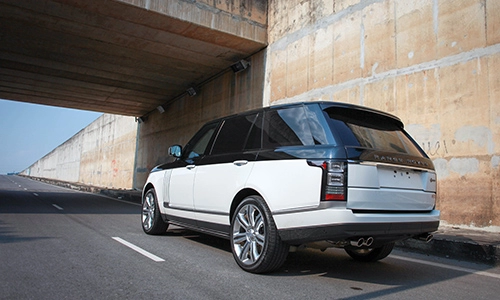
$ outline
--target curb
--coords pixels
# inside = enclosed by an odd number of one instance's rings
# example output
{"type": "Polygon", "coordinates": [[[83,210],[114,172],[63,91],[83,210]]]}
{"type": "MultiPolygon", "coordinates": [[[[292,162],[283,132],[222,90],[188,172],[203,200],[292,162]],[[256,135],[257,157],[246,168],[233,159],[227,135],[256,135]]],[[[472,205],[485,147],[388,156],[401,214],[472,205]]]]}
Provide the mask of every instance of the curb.
{"type": "Polygon", "coordinates": [[[500,234],[490,232],[471,230],[467,230],[453,227],[447,228],[448,227],[440,228],[434,235],[434,239],[427,243],[414,239],[409,239],[397,242],[396,247],[403,251],[407,251],[459,260],[486,264],[496,266],[500,265],[500,234]]]}

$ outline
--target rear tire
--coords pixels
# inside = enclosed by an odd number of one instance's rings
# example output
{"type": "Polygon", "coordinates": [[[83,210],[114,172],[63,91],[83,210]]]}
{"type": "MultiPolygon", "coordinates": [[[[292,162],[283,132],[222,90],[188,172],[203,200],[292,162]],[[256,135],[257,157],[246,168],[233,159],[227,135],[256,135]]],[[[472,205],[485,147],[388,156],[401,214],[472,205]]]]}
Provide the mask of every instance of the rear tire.
{"type": "Polygon", "coordinates": [[[394,247],[395,243],[390,243],[384,245],[381,247],[365,249],[363,248],[356,249],[350,248],[345,248],[345,250],[349,256],[351,256],[354,260],[358,261],[367,262],[374,262],[382,259],[388,256],[392,251],[394,247]]]}
{"type": "Polygon", "coordinates": [[[164,222],[162,218],[158,207],[158,203],[156,195],[154,188],[150,188],[145,194],[143,199],[142,210],[142,226],[143,230],[146,234],[155,235],[165,234],[168,227],[168,223],[164,222]]]}
{"type": "Polygon", "coordinates": [[[249,196],[242,201],[238,206],[232,218],[230,238],[232,251],[234,258],[239,266],[244,270],[253,273],[264,273],[273,271],[281,267],[286,259],[290,245],[283,243],[281,239],[269,209],[261,196],[249,196]]]}

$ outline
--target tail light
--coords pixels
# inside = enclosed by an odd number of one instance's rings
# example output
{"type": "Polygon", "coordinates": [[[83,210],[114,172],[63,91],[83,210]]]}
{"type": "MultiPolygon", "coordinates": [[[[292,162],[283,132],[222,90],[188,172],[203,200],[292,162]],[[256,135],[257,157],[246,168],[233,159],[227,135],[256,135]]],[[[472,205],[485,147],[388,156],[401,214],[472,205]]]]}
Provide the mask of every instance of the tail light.
{"type": "Polygon", "coordinates": [[[309,165],[321,167],[323,170],[324,177],[323,184],[323,191],[322,201],[346,201],[346,165],[344,162],[332,161],[308,161],[309,165]]]}

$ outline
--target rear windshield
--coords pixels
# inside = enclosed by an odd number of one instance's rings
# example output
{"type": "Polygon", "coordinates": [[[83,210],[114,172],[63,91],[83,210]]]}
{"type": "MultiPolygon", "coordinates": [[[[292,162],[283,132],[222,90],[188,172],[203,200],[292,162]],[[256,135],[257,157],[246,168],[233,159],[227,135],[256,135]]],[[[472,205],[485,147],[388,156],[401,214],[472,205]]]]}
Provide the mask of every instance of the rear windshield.
{"type": "Polygon", "coordinates": [[[387,152],[406,154],[414,156],[422,156],[422,154],[417,146],[410,139],[402,128],[399,122],[386,116],[366,111],[352,109],[332,107],[326,110],[336,130],[339,134],[345,146],[350,147],[355,147],[387,152]]]}

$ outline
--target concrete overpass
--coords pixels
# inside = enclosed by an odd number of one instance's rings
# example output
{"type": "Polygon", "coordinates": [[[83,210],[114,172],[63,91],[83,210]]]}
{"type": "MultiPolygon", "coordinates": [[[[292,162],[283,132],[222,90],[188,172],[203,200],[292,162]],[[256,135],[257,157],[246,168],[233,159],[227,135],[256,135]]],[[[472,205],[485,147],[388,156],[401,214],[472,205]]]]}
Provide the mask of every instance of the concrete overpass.
{"type": "Polygon", "coordinates": [[[214,76],[228,70],[232,64],[257,52],[267,45],[267,1],[228,1],[145,0],[0,0],[0,99],[4,99],[132,116],[142,116],[184,95],[189,87],[200,85],[214,76]]]}

